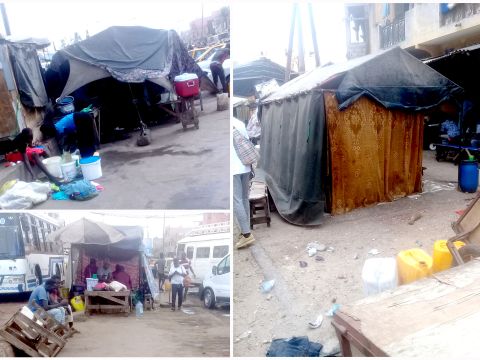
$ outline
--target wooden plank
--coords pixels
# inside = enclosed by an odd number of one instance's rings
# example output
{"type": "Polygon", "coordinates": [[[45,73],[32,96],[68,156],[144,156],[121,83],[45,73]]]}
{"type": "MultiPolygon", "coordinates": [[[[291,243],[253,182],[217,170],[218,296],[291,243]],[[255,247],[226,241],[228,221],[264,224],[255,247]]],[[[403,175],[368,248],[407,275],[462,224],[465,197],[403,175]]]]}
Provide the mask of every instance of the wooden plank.
{"type": "MultiPolygon", "coordinates": [[[[466,332],[477,333],[475,323],[472,319],[480,319],[480,261],[473,261],[461,266],[436,274],[435,278],[424,279],[377,295],[368,297],[352,304],[343,306],[338,313],[338,317],[344,320],[353,333],[360,333],[366,339],[388,355],[411,356],[406,354],[408,344],[421,342],[424,336],[425,348],[429,348],[428,338],[435,333],[435,342],[438,354],[448,355],[454,353],[457,357],[458,344],[451,341],[452,332],[462,329],[466,332]]],[[[424,356],[432,356],[430,349],[424,356]]],[[[467,346],[466,353],[472,348],[467,346]]],[[[474,341],[472,347],[476,346],[474,341]]],[[[462,341],[462,344],[469,344],[462,341]]]]}
{"type": "Polygon", "coordinates": [[[90,305],[89,308],[89,310],[113,310],[111,309],[118,310],[128,310],[129,308],[128,306],[114,305],[90,305]]]}
{"type": "Polygon", "coordinates": [[[2,338],[8,342],[13,346],[23,351],[32,357],[38,357],[40,356],[38,352],[32,347],[31,347],[20,340],[5,330],[1,329],[0,330],[0,334],[2,338]]]}
{"type": "Polygon", "coordinates": [[[15,112],[12,106],[12,99],[4,78],[3,70],[0,70],[0,137],[5,137],[14,135],[17,127],[15,112]]]}

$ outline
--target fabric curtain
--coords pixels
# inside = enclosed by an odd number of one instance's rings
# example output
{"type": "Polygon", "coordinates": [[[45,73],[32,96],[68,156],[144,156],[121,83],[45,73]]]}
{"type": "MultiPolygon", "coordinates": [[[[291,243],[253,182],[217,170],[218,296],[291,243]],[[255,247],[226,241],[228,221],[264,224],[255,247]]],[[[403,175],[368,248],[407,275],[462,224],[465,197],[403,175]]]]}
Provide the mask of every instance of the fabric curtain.
{"type": "Polygon", "coordinates": [[[419,113],[407,112],[396,110],[388,110],[381,105],[363,96],[345,110],[339,112],[337,100],[331,91],[324,94],[329,149],[331,184],[331,214],[341,214],[357,208],[393,200],[421,190],[422,170],[423,115],[419,113]]]}

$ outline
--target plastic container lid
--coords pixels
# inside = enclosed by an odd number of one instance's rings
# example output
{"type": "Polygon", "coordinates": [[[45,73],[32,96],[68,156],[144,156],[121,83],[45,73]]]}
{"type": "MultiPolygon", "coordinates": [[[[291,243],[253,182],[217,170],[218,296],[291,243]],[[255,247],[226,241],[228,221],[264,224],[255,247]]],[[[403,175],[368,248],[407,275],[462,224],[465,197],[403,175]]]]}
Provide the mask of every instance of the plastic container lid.
{"type": "Polygon", "coordinates": [[[177,82],[185,81],[190,80],[198,79],[198,76],[194,73],[186,73],[179,75],[174,78],[174,81],[177,82]]]}
{"type": "Polygon", "coordinates": [[[98,156],[90,156],[92,157],[83,158],[79,160],[79,163],[82,164],[89,164],[97,162],[101,158],[98,156]]]}

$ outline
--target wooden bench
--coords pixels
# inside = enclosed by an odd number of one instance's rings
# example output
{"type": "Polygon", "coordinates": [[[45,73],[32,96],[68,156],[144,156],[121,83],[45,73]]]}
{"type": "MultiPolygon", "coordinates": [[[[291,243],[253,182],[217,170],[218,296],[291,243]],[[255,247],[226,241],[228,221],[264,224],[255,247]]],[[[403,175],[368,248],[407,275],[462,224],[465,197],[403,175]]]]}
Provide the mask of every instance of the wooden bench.
{"type": "Polygon", "coordinates": [[[124,313],[127,317],[131,311],[130,296],[131,292],[129,290],[116,292],[114,291],[85,291],[84,295],[85,297],[85,315],[90,315],[94,309],[99,312],[105,311],[109,312],[124,313]]]}
{"type": "Polygon", "coordinates": [[[437,274],[432,277],[420,280],[377,295],[371,296],[340,308],[334,316],[332,322],[340,342],[343,356],[352,356],[352,345],[363,354],[369,356],[392,356],[430,358],[474,358],[478,356],[478,326],[480,319],[480,258],[437,274]]]}
{"type": "Polygon", "coordinates": [[[257,181],[252,181],[251,183],[249,196],[250,210],[250,226],[252,230],[255,224],[267,223],[267,227],[270,227],[271,218],[270,215],[270,207],[269,203],[267,187],[265,183],[257,181]],[[263,215],[257,215],[257,211],[263,211],[263,215]]]}

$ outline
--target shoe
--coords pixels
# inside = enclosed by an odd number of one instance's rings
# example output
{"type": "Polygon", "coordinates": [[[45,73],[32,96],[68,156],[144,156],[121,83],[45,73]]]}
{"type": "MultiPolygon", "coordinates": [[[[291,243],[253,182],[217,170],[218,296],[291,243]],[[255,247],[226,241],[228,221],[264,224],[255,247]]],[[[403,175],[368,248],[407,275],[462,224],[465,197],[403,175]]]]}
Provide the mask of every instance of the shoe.
{"type": "Polygon", "coordinates": [[[249,236],[245,238],[245,237],[241,236],[243,237],[236,243],[236,249],[240,249],[245,247],[251,244],[255,241],[255,239],[251,233],[249,236]]]}
{"type": "Polygon", "coordinates": [[[175,311],[175,307],[173,307],[172,306],[171,311],[175,311]]]}

